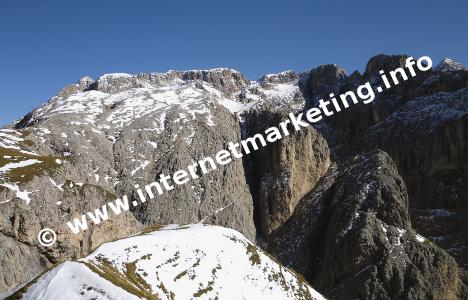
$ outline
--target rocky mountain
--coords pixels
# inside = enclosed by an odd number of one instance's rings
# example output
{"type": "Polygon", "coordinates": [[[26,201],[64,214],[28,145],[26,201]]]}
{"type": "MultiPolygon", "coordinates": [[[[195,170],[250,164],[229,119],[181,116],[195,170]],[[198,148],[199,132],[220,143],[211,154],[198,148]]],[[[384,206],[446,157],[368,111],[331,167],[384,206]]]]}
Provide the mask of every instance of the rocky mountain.
{"type": "MultiPolygon", "coordinates": [[[[221,69],[137,74],[106,74],[95,80],[85,77],[64,89],[16,123],[0,130],[0,239],[4,250],[0,255],[0,291],[11,290],[36,278],[29,291],[39,293],[49,279],[64,283],[74,271],[84,281],[69,292],[75,294],[94,277],[84,263],[102,263],[88,255],[101,244],[135,235],[145,229],[166,224],[206,223],[234,229],[278,258],[280,262],[303,275],[311,285],[329,299],[393,299],[463,299],[467,297],[467,240],[468,92],[468,70],[447,58],[436,67],[377,95],[372,103],[355,105],[316,124],[194,180],[105,222],[77,235],[70,232],[64,223],[123,195],[128,195],[130,202],[137,198],[134,186],[144,186],[163,174],[171,173],[226,148],[228,144],[278,125],[291,112],[297,113],[332,93],[343,93],[367,81],[379,83],[379,70],[389,71],[404,64],[405,55],[377,55],[369,60],[364,73],[355,72],[349,75],[338,65],[324,65],[303,73],[288,71],[251,81],[235,70],[221,69]],[[37,240],[37,233],[44,227],[56,229],[58,240],[54,247],[42,247],[37,240]],[[39,279],[39,273],[69,259],[39,279]]],[[[163,298],[168,295],[152,279],[139,287],[163,298]]],[[[99,288],[91,287],[90,298],[101,290],[107,293],[115,283],[101,281],[99,288]]],[[[137,258],[130,255],[113,266],[120,273],[137,258]]],[[[165,230],[163,235],[179,241],[178,230],[165,230]]],[[[205,226],[203,230],[218,232],[218,227],[205,226]]],[[[186,253],[187,260],[194,259],[193,253],[186,253]]],[[[156,232],[147,238],[158,239],[156,232]]],[[[209,243],[218,252],[216,243],[209,243]]],[[[212,290],[221,293],[219,286],[212,290]]]]}
{"type": "Polygon", "coordinates": [[[455,260],[417,232],[412,228],[408,208],[408,198],[405,185],[392,160],[386,153],[377,150],[373,152],[358,155],[330,168],[318,187],[301,201],[287,224],[278,232],[269,250],[287,265],[303,274],[330,298],[337,299],[452,299],[461,298],[466,292],[464,283],[455,260]]]}
{"type": "Polygon", "coordinates": [[[69,299],[235,299],[258,299],[266,297],[273,299],[325,299],[321,295],[309,286],[301,276],[282,266],[238,232],[223,227],[194,224],[187,226],[168,226],[124,239],[102,245],[88,256],[77,261],[65,261],[40,277],[34,282],[19,289],[7,297],[38,300],[69,299]]]}
{"type": "Polygon", "coordinates": [[[466,70],[466,68],[460,63],[449,58],[444,58],[435,68],[436,71],[444,72],[455,71],[466,70]]]}

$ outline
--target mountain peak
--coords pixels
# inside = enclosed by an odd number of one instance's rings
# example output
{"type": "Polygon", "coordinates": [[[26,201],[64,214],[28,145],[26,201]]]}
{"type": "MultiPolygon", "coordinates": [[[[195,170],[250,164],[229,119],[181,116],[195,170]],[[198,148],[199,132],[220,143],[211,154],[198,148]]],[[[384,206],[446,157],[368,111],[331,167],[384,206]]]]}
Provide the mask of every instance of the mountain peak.
{"type": "Polygon", "coordinates": [[[447,58],[447,57],[443,59],[435,68],[436,71],[445,72],[455,71],[466,70],[465,66],[462,64],[450,58],[447,58]]]}

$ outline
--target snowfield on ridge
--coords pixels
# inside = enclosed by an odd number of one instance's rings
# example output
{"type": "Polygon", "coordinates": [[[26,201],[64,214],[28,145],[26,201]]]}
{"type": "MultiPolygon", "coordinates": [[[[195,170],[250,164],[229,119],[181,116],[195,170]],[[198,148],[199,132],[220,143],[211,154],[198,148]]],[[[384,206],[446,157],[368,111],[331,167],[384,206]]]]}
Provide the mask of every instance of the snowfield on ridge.
{"type": "Polygon", "coordinates": [[[22,299],[50,300],[61,299],[206,299],[325,299],[299,276],[282,266],[236,231],[222,227],[200,224],[184,226],[170,225],[157,230],[102,245],[90,255],[78,261],[67,261],[49,271],[17,294],[22,299]]]}

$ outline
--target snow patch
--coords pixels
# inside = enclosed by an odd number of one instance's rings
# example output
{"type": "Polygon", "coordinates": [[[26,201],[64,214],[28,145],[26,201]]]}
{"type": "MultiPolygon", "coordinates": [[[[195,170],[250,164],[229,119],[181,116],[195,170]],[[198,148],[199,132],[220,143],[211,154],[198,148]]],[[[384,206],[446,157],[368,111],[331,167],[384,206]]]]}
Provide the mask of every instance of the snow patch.
{"type": "MultiPolygon", "coordinates": [[[[18,198],[25,201],[28,205],[31,201],[29,195],[33,192],[21,191],[17,184],[4,183],[0,183],[0,186],[7,188],[12,191],[15,192],[17,198],[18,198]]],[[[11,201],[12,200],[9,200],[5,201],[0,203],[6,203],[11,201]]]]}
{"type": "Polygon", "coordinates": [[[0,168],[0,173],[6,173],[14,169],[20,168],[28,166],[39,163],[41,163],[43,162],[35,159],[29,159],[27,160],[26,160],[18,162],[9,163],[0,168]]]}

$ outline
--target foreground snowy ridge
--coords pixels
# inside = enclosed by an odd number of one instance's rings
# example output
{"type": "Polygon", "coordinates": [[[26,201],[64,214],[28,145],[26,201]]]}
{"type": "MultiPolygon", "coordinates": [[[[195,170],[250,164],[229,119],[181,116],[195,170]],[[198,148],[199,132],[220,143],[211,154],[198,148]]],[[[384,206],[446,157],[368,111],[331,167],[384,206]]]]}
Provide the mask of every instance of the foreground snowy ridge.
{"type": "Polygon", "coordinates": [[[102,245],[89,256],[78,261],[69,261],[62,263],[16,293],[17,299],[66,299],[70,300],[75,299],[325,299],[313,289],[298,275],[282,266],[236,231],[222,227],[200,224],[181,226],[172,225],[150,232],[102,245]]]}

